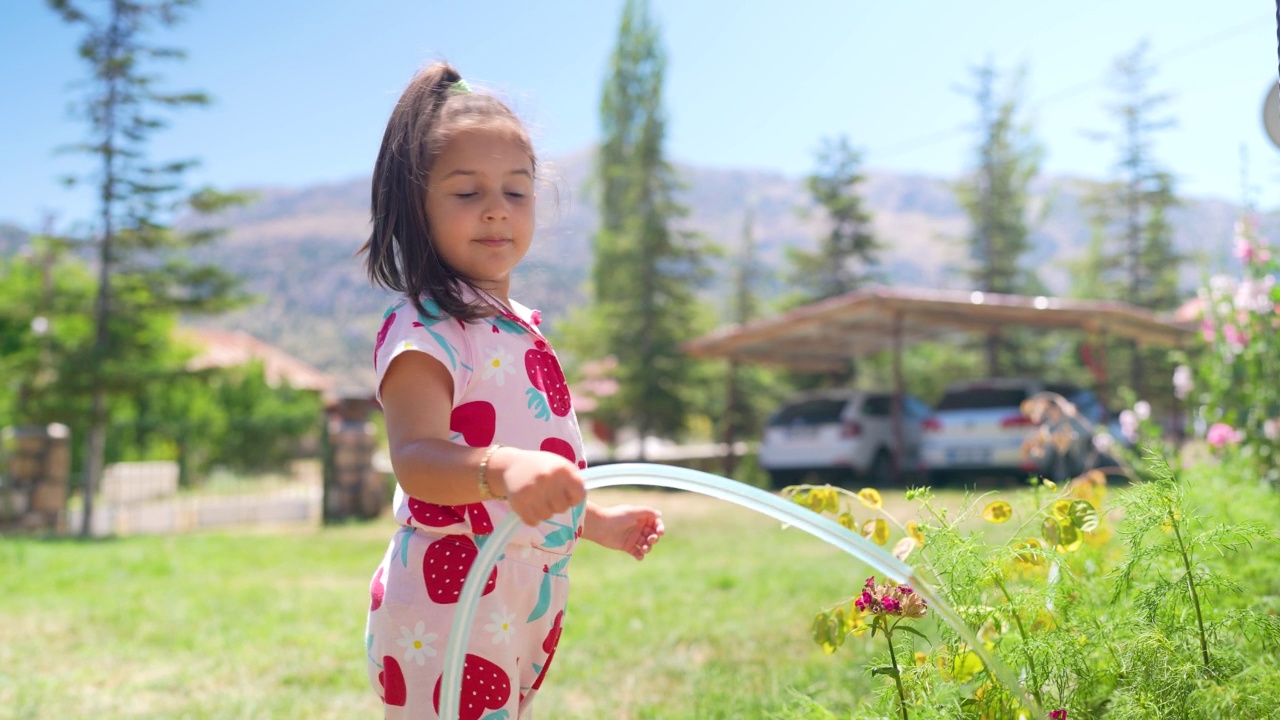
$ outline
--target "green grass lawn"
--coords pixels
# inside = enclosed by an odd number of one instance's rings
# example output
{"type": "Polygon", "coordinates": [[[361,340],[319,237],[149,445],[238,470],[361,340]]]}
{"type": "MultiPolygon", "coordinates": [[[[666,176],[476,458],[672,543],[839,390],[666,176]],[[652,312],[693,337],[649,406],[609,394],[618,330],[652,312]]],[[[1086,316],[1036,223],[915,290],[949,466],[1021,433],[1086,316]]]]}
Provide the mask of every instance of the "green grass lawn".
{"type": "MultiPolygon", "coordinates": [[[[317,530],[255,530],[86,542],[0,539],[0,719],[128,718],[380,718],[379,704],[365,677],[363,642],[368,580],[395,527],[388,520],[317,530]]],[[[595,493],[598,500],[651,502],[665,510],[669,536],[643,564],[585,543],[571,567],[573,588],[562,647],[538,705],[540,718],[764,718],[798,704],[796,690],[833,709],[852,708],[873,685],[856,652],[825,656],[808,637],[814,612],[853,594],[868,573],[859,563],[797,530],[729,504],[689,494],[614,490],[595,493]]]]}

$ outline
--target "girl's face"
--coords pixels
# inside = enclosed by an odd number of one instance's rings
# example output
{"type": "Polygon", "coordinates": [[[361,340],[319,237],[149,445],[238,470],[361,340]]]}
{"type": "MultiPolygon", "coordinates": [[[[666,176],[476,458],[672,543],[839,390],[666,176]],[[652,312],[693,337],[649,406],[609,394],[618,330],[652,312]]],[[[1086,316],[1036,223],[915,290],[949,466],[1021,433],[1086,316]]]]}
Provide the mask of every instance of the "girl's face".
{"type": "Polygon", "coordinates": [[[507,301],[511,272],[525,255],[531,243],[535,222],[535,198],[532,160],[520,142],[507,133],[491,130],[470,130],[453,137],[434,161],[427,190],[427,216],[437,253],[449,267],[477,286],[507,301]]]}

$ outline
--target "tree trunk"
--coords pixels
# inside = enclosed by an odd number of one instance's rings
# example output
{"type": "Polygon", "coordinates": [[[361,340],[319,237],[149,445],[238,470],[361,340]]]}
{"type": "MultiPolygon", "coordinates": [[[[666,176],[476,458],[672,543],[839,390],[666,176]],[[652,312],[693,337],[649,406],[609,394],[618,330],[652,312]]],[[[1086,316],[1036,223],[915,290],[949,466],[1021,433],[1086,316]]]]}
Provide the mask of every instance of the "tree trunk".
{"type": "Polygon", "coordinates": [[[723,441],[726,447],[726,453],[723,459],[723,473],[725,477],[732,477],[737,465],[737,459],[734,447],[736,441],[738,410],[738,379],[739,365],[736,361],[731,360],[728,368],[723,429],[723,441]]]}

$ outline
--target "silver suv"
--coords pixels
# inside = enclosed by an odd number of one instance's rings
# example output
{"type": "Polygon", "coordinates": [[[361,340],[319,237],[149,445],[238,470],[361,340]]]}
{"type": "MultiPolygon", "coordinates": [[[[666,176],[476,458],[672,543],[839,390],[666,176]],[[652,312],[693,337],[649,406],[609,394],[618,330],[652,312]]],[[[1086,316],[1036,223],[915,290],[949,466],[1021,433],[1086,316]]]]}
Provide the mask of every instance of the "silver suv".
{"type": "MultiPolygon", "coordinates": [[[[798,483],[814,472],[820,480],[845,485],[857,477],[865,478],[873,484],[886,485],[893,479],[894,458],[893,453],[892,393],[849,390],[826,390],[799,394],[791,398],[768,420],[758,451],[758,464],[769,473],[775,488],[798,483]]],[[[903,453],[898,466],[901,470],[914,471],[919,469],[923,421],[929,416],[929,407],[917,398],[905,395],[903,403],[903,453]]]]}

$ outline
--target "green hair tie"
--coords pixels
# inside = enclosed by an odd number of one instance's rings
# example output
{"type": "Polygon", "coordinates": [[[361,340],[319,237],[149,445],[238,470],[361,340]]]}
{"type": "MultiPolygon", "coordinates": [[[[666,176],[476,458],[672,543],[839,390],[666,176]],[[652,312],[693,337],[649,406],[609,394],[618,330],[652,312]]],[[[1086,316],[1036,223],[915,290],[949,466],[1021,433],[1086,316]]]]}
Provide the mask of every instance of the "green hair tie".
{"type": "Polygon", "coordinates": [[[462,79],[458,80],[448,87],[448,95],[470,94],[472,90],[468,83],[462,79]]]}

